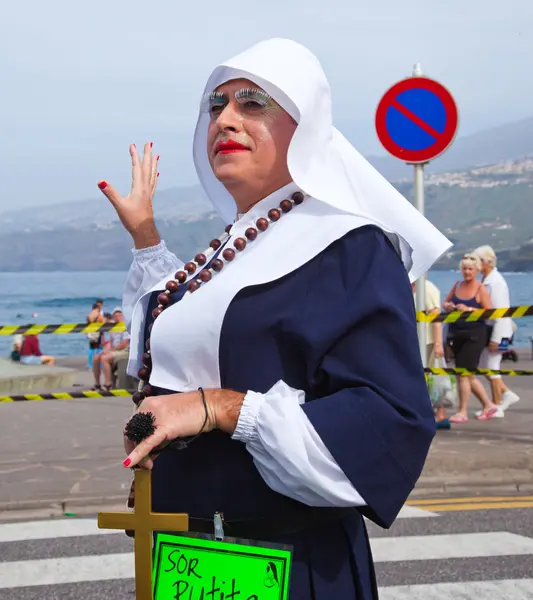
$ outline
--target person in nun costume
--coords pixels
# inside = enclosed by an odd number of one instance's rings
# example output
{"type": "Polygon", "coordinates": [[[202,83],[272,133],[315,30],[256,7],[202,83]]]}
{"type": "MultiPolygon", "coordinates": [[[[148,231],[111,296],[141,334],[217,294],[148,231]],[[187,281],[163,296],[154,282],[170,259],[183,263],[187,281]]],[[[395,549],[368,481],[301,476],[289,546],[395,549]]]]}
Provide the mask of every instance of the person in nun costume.
{"type": "Polygon", "coordinates": [[[157,158],[146,143],[142,161],[132,145],[133,181],[131,194],[124,198],[104,181],[98,183],[134,239],[133,261],[125,286],[123,305],[132,339],[128,373],[139,376],[145,388],[134,396],[139,412],[155,415],[155,433],[137,445],[126,439],[126,467],[152,468],[153,507],[156,512],[189,512],[192,529],[213,533],[213,514],[223,512],[227,535],[294,545],[290,600],[369,600],[379,597],[363,515],[386,529],[392,524],[420,476],[436,428],[417,341],[416,320],[411,285],[452,245],[354,149],[332,123],[330,87],[318,60],[308,49],[290,40],[270,38],[216,67],[206,84],[193,142],[194,162],[202,187],[229,227],[204,252],[184,264],[161,242],[153,221],[152,198],[157,178],[157,158]],[[148,454],[163,442],[199,434],[185,450],[148,454]]]}

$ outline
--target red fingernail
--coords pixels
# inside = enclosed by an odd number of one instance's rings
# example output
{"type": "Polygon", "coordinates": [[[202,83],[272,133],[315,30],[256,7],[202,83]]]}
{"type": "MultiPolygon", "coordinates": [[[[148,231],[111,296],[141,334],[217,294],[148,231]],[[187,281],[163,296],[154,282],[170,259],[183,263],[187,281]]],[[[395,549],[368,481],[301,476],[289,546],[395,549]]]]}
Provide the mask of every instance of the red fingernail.
{"type": "Polygon", "coordinates": [[[153,147],[153,143],[151,141],[150,143],[150,147],[153,147]]]}
{"type": "Polygon", "coordinates": [[[123,461],[123,466],[128,468],[131,463],[132,462],[130,458],[128,458],[123,461]]]}
{"type": "Polygon", "coordinates": [[[158,178],[160,174],[160,173],[158,171],[157,176],[158,178]]]}
{"type": "Polygon", "coordinates": [[[160,155],[157,155],[156,157],[156,161],[158,161],[160,157],[160,155]]]}
{"type": "Polygon", "coordinates": [[[102,181],[98,183],[98,187],[102,190],[104,190],[107,186],[107,182],[103,181],[102,181]]]}

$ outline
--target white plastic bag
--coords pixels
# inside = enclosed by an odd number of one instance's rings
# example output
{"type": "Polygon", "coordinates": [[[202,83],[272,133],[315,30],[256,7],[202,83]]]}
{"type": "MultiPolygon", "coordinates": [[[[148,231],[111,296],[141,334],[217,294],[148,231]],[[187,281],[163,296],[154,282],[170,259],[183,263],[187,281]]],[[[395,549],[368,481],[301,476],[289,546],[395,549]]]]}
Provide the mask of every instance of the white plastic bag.
{"type": "MultiPolygon", "coordinates": [[[[457,389],[455,376],[448,374],[440,375],[429,373],[427,379],[428,389],[432,404],[436,407],[451,408],[457,404],[457,389]]],[[[446,368],[447,366],[444,357],[439,359],[434,360],[431,366],[437,368],[446,368]]]]}

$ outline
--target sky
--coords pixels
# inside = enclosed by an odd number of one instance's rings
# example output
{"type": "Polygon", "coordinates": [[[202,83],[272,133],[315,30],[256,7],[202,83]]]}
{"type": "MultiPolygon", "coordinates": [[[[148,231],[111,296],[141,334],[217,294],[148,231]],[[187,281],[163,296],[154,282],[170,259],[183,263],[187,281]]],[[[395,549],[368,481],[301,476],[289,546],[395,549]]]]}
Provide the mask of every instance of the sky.
{"type": "Polygon", "coordinates": [[[197,183],[191,156],[191,143],[200,99],[207,76],[216,65],[259,41],[273,37],[290,37],[311,49],[320,60],[331,84],[335,124],[363,154],[384,154],[374,129],[374,112],[381,96],[393,83],[412,74],[413,64],[419,61],[425,74],[443,83],[454,94],[460,113],[460,136],[533,115],[533,0],[275,0],[266,2],[157,0],[153,2],[134,0],[92,0],[83,3],[70,0],[19,0],[3,4],[0,25],[0,173],[3,184],[0,193],[0,211],[99,197],[96,181],[104,178],[126,194],[132,181],[128,145],[152,141],[160,157],[160,188],[197,183]]]}

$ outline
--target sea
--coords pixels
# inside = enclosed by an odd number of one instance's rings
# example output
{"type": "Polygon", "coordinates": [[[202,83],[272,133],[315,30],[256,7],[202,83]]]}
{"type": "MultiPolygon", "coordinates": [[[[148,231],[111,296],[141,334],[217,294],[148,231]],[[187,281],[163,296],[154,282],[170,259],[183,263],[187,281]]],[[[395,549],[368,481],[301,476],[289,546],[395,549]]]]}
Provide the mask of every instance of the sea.
{"type": "MultiPolygon", "coordinates": [[[[95,272],[42,272],[0,273],[0,325],[83,323],[96,298],[104,299],[104,312],[112,312],[114,308],[121,305],[121,298],[126,272],[107,271],[95,272]]],[[[64,335],[44,334],[39,337],[42,353],[57,356],[79,356],[87,353],[88,344],[85,334],[68,334],[64,335]]],[[[510,289],[512,305],[533,305],[533,273],[504,273],[510,289]]],[[[516,319],[517,329],[514,342],[515,347],[530,347],[530,339],[533,335],[533,316],[516,319]]],[[[429,279],[440,289],[443,300],[455,281],[460,279],[459,273],[452,271],[434,271],[429,273],[429,279]]],[[[0,356],[7,356],[10,352],[12,337],[0,336],[0,356]]]]}

